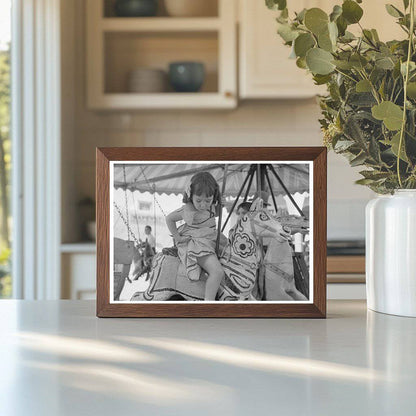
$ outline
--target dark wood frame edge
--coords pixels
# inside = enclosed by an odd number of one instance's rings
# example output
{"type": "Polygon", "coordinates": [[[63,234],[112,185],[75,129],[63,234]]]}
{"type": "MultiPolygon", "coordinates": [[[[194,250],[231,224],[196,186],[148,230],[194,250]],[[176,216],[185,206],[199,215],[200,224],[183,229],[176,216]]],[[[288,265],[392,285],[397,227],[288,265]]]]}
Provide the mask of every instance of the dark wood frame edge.
{"type": "Polygon", "coordinates": [[[326,225],[327,219],[326,192],[327,172],[326,174],[327,150],[323,147],[281,147],[195,148],[158,148],[96,148],[96,194],[97,242],[97,293],[96,312],[98,317],[144,317],[187,318],[192,317],[223,318],[326,318],[326,225]],[[269,303],[249,304],[245,303],[227,304],[215,303],[211,304],[201,303],[123,304],[110,304],[109,299],[109,218],[110,162],[118,160],[187,160],[191,161],[208,160],[296,160],[313,161],[314,207],[314,302],[310,304],[274,304],[269,303]],[[279,152],[279,157],[271,157],[272,152],[279,152]],[[186,149],[186,157],[182,156],[186,149]]]}

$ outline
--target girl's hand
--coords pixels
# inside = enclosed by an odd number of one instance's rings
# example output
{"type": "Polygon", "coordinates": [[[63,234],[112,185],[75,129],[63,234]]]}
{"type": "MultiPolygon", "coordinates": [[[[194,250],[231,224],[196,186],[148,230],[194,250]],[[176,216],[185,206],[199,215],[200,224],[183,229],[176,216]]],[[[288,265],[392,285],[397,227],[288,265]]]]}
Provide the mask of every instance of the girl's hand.
{"type": "Polygon", "coordinates": [[[191,238],[190,236],[186,236],[176,235],[178,236],[174,236],[174,240],[176,244],[181,243],[187,243],[191,238]]]}

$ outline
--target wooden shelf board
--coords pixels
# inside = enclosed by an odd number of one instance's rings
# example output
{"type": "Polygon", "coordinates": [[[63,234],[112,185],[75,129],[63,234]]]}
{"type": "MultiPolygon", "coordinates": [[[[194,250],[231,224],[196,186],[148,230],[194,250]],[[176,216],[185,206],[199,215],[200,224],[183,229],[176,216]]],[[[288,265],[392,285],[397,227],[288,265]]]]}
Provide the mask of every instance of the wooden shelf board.
{"type": "Polygon", "coordinates": [[[195,109],[235,108],[236,104],[236,100],[232,97],[228,97],[219,93],[168,93],[146,94],[123,93],[117,94],[104,94],[98,97],[97,101],[89,102],[89,107],[97,109],[163,109],[171,108],[176,109],[195,109]]]}
{"type": "Polygon", "coordinates": [[[342,273],[343,274],[365,274],[365,256],[327,256],[327,272],[330,274],[342,273]]]}
{"type": "Polygon", "coordinates": [[[365,274],[348,274],[340,273],[332,274],[328,273],[327,276],[327,283],[365,283],[365,274]]]}
{"type": "Polygon", "coordinates": [[[194,18],[184,18],[156,17],[154,18],[104,18],[100,20],[100,28],[104,31],[116,31],[120,32],[124,31],[141,32],[167,32],[171,31],[184,32],[194,31],[198,32],[205,31],[216,31],[220,29],[221,22],[218,17],[194,18]]]}

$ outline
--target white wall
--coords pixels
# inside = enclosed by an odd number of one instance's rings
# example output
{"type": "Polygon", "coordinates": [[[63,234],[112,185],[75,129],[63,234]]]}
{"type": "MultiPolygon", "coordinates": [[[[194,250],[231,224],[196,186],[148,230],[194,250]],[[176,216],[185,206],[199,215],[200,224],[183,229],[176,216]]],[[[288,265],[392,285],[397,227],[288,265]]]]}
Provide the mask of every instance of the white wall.
{"type": "MultiPolygon", "coordinates": [[[[241,102],[235,111],[176,111],[94,112],[86,110],[85,83],[85,17],[83,0],[73,0],[65,5],[67,9],[74,5],[73,14],[68,12],[64,30],[63,45],[64,57],[71,66],[63,71],[63,85],[68,93],[68,107],[67,122],[63,124],[66,142],[63,158],[63,167],[64,205],[68,211],[68,218],[72,218],[70,207],[76,208],[76,201],[85,196],[95,196],[95,146],[313,146],[322,144],[322,137],[318,123],[319,109],[315,99],[301,100],[241,102]]],[[[353,185],[358,175],[343,158],[330,153],[328,164],[328,234],[330,238],[355,238],[364,236],[364,207],[366,202],[373,194],[364,187],[353,185]]],[[[64,242],[73,239],[74,226],[68,226],[68,220],[64,226],[64,242]]],[[[64,213],[64,224],[67,217],[64,213]]]]}

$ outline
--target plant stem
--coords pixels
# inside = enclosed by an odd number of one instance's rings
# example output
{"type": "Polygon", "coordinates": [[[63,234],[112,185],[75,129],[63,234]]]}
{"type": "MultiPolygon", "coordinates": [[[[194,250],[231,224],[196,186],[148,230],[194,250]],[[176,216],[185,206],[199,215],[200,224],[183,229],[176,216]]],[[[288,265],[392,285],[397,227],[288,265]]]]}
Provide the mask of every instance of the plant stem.
{"type": "Polygon", "coordinates": [[[390,97],[389,98],[390,101],[392,101],[394,95],[394,91],[396,87],[397,80],[395,79],[393,83],[393,85],[390,97]]]}
{"type": "Polygon", "coordinates": [[[398,152],[397,161],[397,173],[399,185],[401,187],[403,186],[402,183],[400,171],[400,159],[402,151],[403,141],[406,122],[407,93],[407,85],[409,77],[409,70],[412,52],[413,46],[414,24],[414,0],[410,0],[410,25],[408,45],[408,51],[406,65],[406,71],[404,79],[404,106],[402,120],[402,124],[400,132],[400,136],[398,152]]]}
{"type": "Polygon", "coordinates": [[[351,80],[356,83],[357,83],[357,80],[341,71],[339,69],[335,68],[335,71],[343,75],[351,80]]]}
{"type": "Polygon", "coordinates": [[[364,79],[368,81],[371,87],[373,97],[374,97],[378,105],[379,103],[380,105],[380,101],[378,95],[378,94],[373,84],[369,78],[363,67],[362,66],[362,71],[359,72],[363,78],[364,79]]]}

